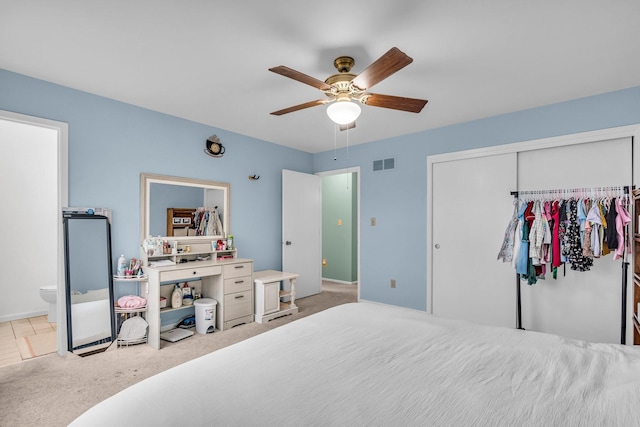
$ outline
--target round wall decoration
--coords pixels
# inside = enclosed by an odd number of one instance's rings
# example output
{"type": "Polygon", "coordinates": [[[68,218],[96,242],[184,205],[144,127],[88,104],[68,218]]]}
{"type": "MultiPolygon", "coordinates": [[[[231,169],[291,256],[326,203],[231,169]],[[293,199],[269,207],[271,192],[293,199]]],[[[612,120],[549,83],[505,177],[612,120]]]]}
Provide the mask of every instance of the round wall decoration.
{"type": "Polygon", "coordinates": [[[225,147],[221,144],[219,138],[215,135],[213,135],[207,139],[206,143],[206,147],[204,151],[207,155],[218,158],[223,156],[225,151],[225,147]]]}

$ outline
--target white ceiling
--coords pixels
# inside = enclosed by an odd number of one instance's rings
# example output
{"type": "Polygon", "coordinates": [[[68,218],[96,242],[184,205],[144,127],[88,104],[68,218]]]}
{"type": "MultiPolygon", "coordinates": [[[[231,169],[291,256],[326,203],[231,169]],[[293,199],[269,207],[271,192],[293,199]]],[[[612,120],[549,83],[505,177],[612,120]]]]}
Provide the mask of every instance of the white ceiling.
{"type": "MultiPolygon", "coordinates": [[[[334,130],[323,105],[277,117],[269,112],[324,97],[318,89],[267,71],[272,66],[285,65],[321,80],[334,73],[333,59],[344,54],[354,57],[356,75],[394,45],[414,59],[413,63],[375,86],[374,93],[428,99],[430,103],[418,114],[366,106],[348,138],[352,145],[640,85],[640,45],[637,34],[640,23],[640,0],[361,0],[319,1],[287,0],[56,0],[0,0],[0,68],[312,153],[333,149],[334,130]]],[[[338,133],[338,144],[345,145],[346,132],[338,133]]]]}

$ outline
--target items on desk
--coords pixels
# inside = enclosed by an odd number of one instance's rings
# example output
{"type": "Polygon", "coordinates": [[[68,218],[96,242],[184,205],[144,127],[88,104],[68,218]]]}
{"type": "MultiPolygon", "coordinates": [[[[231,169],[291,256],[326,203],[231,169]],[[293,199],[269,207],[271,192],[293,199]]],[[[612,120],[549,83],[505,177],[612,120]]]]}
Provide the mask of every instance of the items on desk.
{"type": "Polygon", "coordinates": [[[149,266],[154,267],[161,267],[172,266],[176,264],[174,261],[167,259],[163,259],[161,260],[153,261],[149,261],[149,266]]]}
{"type": "Polygon", "coordinates": [[[176,284],[172,293],[171,304],[172,308],[178,308],[182,306],[182,291],[179,285],[177,284],[176,284]]]}
{"type": "Polygon", "coordinates": [[[181,288],[183,296],[182,303],[184,306],[188,306],[193,305],[194,300],[193,295],[193,289],[189,287],[187,282],[185,282],[182,288],[181,288]]]}
{"type": "Polygon", "coordinates": [[[187,329],[191,329],[195,328],[196,324],[196,316],[194,315],[190,315],[178,321],[178,327],[180,328],[187,329]]]}

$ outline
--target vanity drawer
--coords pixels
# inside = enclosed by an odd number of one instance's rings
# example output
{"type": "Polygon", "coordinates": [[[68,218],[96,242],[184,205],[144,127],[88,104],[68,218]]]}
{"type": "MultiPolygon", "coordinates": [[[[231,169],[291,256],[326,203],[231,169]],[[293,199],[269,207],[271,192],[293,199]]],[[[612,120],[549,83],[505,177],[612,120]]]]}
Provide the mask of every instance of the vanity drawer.
{"type": "Polygon", "coordinates": [[[240,317],[250,315],[252,314],[252,293],[250,290],[226,295],[224,297],[224,321],[231,320],[240,317]]]}
{"type": "Polygon", "coordinates": [[[254,315],[248,315],[250,316],[245,316],[235,319],[223,322],[223,330],[226,330],[243,324],[247,324],[252,322],[254,321],[253,316],[254,315]]]}
{"type": "Polygon", "coordinates": [[[197,267],[166,271],[161,272],[160,277],[160,281],[162,282],[180,280],[184,280],[199,277],[204,277],[214,275],[219,275],[223,272],[220,266],[209,266],[207,267],[197,267]]]}
{"type": "Polygon", "coordinates": [[[243,262],[241,263],[231,264],[222,266],[222,271],[225,279],[227,279],[244,276],[251,275],[252,273],[252,262],[243,262]]]}
{"type": "Polygon", "coordinates": [[[225,275],[224,286],[224,295],[228,294],[250,290],[252,289],[252,275],[247,276],[239,277],[228,279],[225,275]]]}

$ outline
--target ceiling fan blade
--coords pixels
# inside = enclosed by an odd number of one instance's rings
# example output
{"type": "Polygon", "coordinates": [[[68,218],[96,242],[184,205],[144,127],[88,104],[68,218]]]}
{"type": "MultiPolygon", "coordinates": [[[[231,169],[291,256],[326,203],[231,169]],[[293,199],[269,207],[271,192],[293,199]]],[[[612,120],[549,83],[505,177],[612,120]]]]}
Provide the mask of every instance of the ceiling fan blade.
{"type": "Polygon", "coordinates": [[[280,116],[288,113],[320,105],[330,102],[325,99],[319,99],[312,101],[308,102],[280,110],[270,113],[272,115],[280,116]]]}
{"type": "Polygon", "coordinates": [[[298,81],[314,87],[318,89],[323,91],[331,89],[331,86],[324,82],[315,78],[285,66],[276,66],[278,67],[269,68],[269,70],[275,73],[298,81]]]}
{"type": "Polygon", "coordinates": [[[378,83],[406,66],[414,60],[396,47],[393,47],[387,52],[368,67],[365,70],[352,80],[352,84],[363,90],[369,89],[378,83]]]}
{"type": "Polygon", "coordinates": [[[344,131],[350,129],[352,129],[356,127],[356,122],[354,121],[350,123],[345,125],[339,125],[339,129],[340,131],[344,131]]]}
{"type": "Polygon", "coordinates": [[[366,105],[411,112],[418,113],[421,111],[428,101],[426,100],[377,94],[368,94],[363,103],[366,105]]]}

